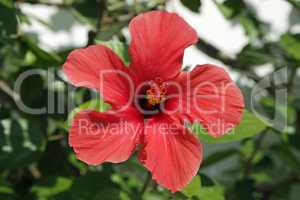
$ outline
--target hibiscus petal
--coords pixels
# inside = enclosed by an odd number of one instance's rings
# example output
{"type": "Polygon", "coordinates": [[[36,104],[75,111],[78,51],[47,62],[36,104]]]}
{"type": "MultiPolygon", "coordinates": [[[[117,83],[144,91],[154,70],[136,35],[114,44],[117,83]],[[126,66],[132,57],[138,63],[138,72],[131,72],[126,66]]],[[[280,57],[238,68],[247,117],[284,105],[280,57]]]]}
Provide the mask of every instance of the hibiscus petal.
{"type": "Polygon", "coordinates": [[[118,163],[127,160],[135,148],[143,129],[142,118],[135,109],[130,109],[125,112],[117,114],[103,113],[87,110],[83,110],[76,115],[72,123],[69,133],[69,144],[74,150],[78,159],[92,165],[98,165],[104,162],[118,163]]]}
{"type": "Polygon", "coordinates": [[[139,159],[148,170],[152,173],[153,179],[155,179],[159,185],[171,190],[173,192],[179,191],[187,185],[197,173],[201,163],[203,151],[202,150],[202,146],[194,135],[191,134],[185,127],[166,116],[150,119],[145,127],[144,146],[139,155],[139,159]]]}
{"type": "Polygon", "coordinates": [[[82,86],[99,90],[101,93],[104,100],[112,104],[116,104],[121,105],[127,103],[130,97],[129,92],[131,88],[129,75],[128,74],[128,70],[123,63],[119,57],[110,49],[102,45],[93,45],[86,48],[77,49],[71,52],[68,57],[63,69],[68,78],[73,85],[78,86],[82,86]]]}
{"type": "Polygon", "coordinates": [[[197,35],[194,29],[187,24],[183,19],[176,14],[160,11],[152,11],[137,16],[130,22],[129,29],[131,33],[132,39],[129,50],[132,62],[131,67],[136,74],[144,80],[150,80],[158,76],[164,79],[168,79],[177,75],[180,71],[182,63],[184,51],[185,48],[197,42],[197,35]]]}
{"type": "Polygon", "coordinates": [[[213,136],[218,137],[228,132],[240,122],[244,105],[243,95],[240,90],[230,78],[226,71],[220,67],[208,64],[204,65],[200,65],[196,67],[190,72],[184,72],[176,78],[183,90],[182,94],[179,95],[182,99],[181,105],[179,99],[171,100],[169,101],[167,107],[176,107],[180,106],[181,111],[178,115],[182,120],[185,119],[193,122],[200,121],[203,127],[213,136]]]}

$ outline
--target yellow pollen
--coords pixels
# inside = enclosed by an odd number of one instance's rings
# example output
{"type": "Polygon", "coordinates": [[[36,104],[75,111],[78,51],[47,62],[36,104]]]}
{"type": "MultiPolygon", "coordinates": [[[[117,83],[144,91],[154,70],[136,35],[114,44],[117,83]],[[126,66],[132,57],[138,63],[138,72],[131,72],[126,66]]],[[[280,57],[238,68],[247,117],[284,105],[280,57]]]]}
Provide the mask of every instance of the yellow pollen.
{"type": "Polygon", "coordinates": [[[164,83],[159,79],[155,79],[155,82],[153,82],[150,84],[150,88],[147,91],[147,98],[149,105],[154,106],[161,103],[165,98],[166,96],[167,91],[167,87],[166,83],[164,83]]]}

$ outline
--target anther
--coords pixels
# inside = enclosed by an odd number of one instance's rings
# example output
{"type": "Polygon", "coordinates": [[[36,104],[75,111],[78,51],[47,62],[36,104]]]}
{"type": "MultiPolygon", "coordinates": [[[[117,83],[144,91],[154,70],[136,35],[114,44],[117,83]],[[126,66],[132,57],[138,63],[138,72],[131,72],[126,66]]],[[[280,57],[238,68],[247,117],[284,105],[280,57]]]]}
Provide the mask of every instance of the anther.
{"type": "Polygon", "coordinates": [[[148,104],[154,106],[161,103],[165,98],[165,96],[167,92],[167,84],[163,82],[161,78],[157,77],[156,77],[152,83],[150,85],[150,89],[149,89],[146,91],[147,95],[148,104]]]}

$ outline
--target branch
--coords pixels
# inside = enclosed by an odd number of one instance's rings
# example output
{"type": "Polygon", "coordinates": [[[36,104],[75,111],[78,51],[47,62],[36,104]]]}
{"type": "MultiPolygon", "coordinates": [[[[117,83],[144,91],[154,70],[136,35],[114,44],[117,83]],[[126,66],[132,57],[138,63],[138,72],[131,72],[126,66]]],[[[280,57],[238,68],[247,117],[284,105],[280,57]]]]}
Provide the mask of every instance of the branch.
{"type": "Polygon", "coordinates": [[[230,66],[233,67],[237,68],[241,68],[237,62],[229,56],[223,53],[218,49],[214,46],[208,42],[202,39],[201,39],[197,42],[196,46],[198,49],[210,57],[214,58],[215,59],[219,60],[225,64],[230,66]]]}
{"type": "Polygon", "coordinates": [[[107,4],[106,0],[99,0],[98,7],[99,8],[98,17],[96,28],[96,29],[94,32],[93,30],[89,31],[88,36],[88,42],[87,46],[93,44],[96,37],[100,32],[101,30],[104,16],[107,9],[107,4]]]}
{"type": "Polygon", "coordinates": [[[0,96],[1,94],[0,98],[4,100],[5,100],[11,104],[15,105],[15,101],[16,102],[20,100],[20,96],[10,88],[10,87],[7,83],[2,80],[0,80],[0,96]]]}
{"type": "Polygon", "coordinates": [[[60,140],[66,137],[66,135],[62,133],[60,133],[58,134],[52,135],[48,137],[48,141],[53,141],[60,140]]]}
{"type": "Polygon", "coordinates": [[[291,70],[291,75],[290,73],[289,79],[287,85],[288,92],[291,92],[293,88],[294,79],[296,78],[297,72],[297,68],[295,67],[294,66],[291,70]]]}
{"type": "Polygon", "coordinates": [[[212,58],[216,59],[220,61],[224,64],[236,70],[240,70],[255,81],[259,81],[260,79],[255,73],[252,69],[247,68],[243,68],[243,66],[239,64],[236,60],[228,55],[227,55],[217,48],[204,39],[202,38],[196,43],[196,47],[202,52],[208,56],[212,58]]]}
{"type": "Polygon", "coordinates": [[[149,172],[148,171],[147,176],[145,180],[144,184],[141,189],[139,193],[139,198],[140,196],[141,200],[147,188],[151,181],[151,173],[149,172]]]}

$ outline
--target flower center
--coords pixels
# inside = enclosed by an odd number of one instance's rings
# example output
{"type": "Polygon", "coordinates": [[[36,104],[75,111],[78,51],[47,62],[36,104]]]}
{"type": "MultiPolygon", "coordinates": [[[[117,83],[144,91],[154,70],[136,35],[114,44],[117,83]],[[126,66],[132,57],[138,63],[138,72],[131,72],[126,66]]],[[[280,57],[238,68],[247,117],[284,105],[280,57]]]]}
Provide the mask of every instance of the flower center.
{"type": "Polygon", "coordinates": [[[146,92],[147,100],[147,104],[148,102],[149,106],[154,106],[159,104],[166,98],[167,88],[167,83],[161,82],[163,81],[159,78],[155,78],[155,81],[154,81],[150,83],[150,87],[146,92]]]}
{"type": "Polygon", "coordinates": [[[161,78],[155,78],[154,80],[149,82],[145,87],[141,87],[136,100],[135,102],[137,103],[136,105],[138,109],[146,118],[152,116],[161,112],[161,109],[164,102],[167,98],[167,93],[168,83],[164,82],[161,78]]]}

